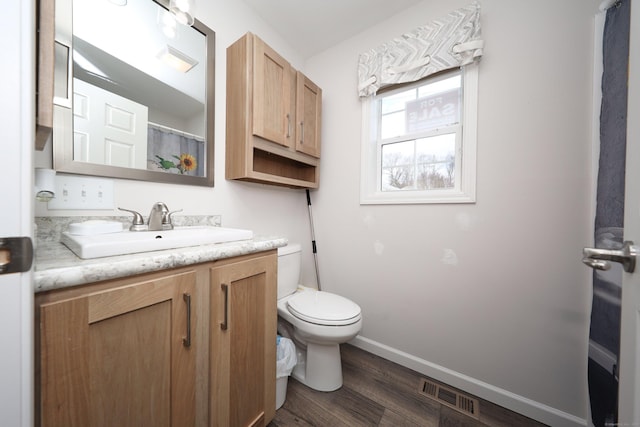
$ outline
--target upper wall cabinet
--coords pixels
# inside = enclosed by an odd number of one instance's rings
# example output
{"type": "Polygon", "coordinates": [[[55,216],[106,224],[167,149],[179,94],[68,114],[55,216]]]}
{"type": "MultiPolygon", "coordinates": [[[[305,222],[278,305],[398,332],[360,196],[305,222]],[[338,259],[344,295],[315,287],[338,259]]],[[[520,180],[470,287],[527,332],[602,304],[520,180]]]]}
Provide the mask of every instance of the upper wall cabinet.
{"type": "Polygon", "coordinates": [[[299,71],[294,70],[286,60],[252,33],[247,33],[227,49],[226,178],[242,180],[300,188],[317,188],[319,173],[321,114],[322,90],[299,71]]]}

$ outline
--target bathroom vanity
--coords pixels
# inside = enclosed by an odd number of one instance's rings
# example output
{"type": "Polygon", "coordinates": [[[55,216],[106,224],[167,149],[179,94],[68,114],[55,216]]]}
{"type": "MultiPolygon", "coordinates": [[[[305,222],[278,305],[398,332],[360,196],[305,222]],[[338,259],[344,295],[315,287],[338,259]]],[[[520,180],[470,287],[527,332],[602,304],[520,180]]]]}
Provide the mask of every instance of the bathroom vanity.
{"type": "Polygon", "coordinates": [[[45,426],[162,426],[265,426],[275,415],[276,286],[277,247],[287,244],[283,238],[255,238],[247,241],[193,247],[87,260],[78,259],[62,245],[51,243],[37,247],[35,279],[36,331],[36,425],[45,426]]]}

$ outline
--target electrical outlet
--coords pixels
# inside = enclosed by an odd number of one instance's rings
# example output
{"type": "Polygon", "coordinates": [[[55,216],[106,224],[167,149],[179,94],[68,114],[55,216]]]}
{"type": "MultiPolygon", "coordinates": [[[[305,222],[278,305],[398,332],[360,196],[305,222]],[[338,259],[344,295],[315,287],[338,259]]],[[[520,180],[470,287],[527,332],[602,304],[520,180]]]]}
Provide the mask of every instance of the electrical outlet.
{"type": "Polygon", "coordinates": [[[65,175],[56,175],[55,180],[55,197],[48,202],[48,209],[53,210],[110,210],[114,208],[113,185],[113,180],[99,178],[65,175]]]}

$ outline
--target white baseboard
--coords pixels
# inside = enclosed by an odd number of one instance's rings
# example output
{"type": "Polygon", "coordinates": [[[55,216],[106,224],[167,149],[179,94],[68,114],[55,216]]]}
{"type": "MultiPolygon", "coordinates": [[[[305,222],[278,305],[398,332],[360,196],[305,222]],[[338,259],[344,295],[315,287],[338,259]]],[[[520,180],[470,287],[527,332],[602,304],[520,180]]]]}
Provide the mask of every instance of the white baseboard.
{"type": "Polygon", "coordinates": [[[357,347],[420,373],[427,376],[513,411],[551,426],[564,427],[587,427],[587,420],[578,417],[500,388],[419,358],[375,341],[359,335],[348,343],[357,347]]]}

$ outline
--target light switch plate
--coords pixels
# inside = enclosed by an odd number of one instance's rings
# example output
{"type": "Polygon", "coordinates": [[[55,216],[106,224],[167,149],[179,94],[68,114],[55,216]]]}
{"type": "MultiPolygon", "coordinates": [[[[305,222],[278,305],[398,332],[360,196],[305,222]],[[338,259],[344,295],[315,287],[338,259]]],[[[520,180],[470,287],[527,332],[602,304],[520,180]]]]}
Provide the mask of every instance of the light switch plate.
{"type": "Polygon", "coordinates": [[[114,210],[113,180],[108,179],[89,177],[65,175],[56,175],[55,180],[55,197],[48,202],[48,209],[53,210],[114,210]]]}

